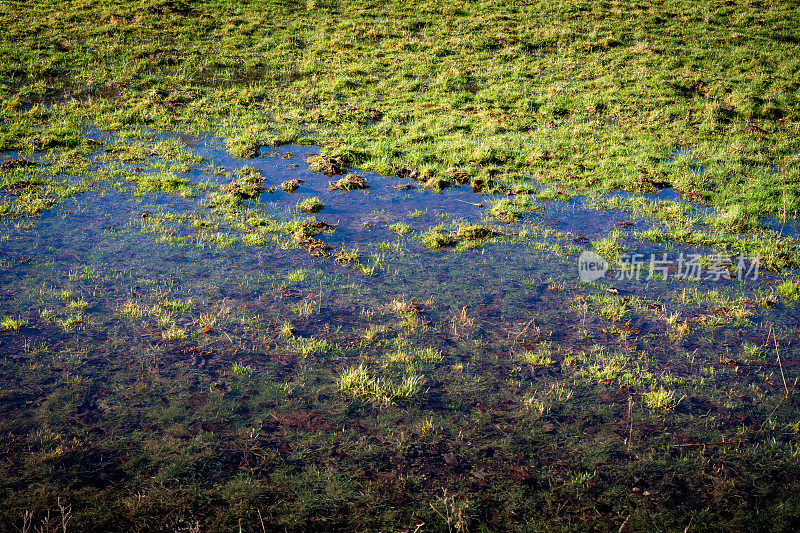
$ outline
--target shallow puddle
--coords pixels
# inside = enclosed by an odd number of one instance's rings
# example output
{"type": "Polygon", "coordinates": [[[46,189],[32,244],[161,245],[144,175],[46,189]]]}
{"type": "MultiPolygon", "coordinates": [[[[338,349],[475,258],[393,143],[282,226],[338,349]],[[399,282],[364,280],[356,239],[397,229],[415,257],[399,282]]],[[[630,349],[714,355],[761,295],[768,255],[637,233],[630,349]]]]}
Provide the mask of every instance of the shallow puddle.
{"type": "MultiPolygon", "coordinates": [[[[758,487],[780,485],[782,472],[797,468],[797,305],[774,289],[780,280],[767,273],[689,281],[665,265],[662,275],[647,280],[647,260],[667,257],[674,268],[681,254],[711,255],[711,250],[654,245],[634,237],[652,223],[621,211],[595,211],[578,202],[534,201],[516,223],[501,223],[486,216],[495,199],[460,188],[433,193],[410,181],[349,169],[367,179],[367,190],[327,191],[334,179],[309,170],[304,160],[318,151],[307,146],[282,146],[247,161],[230,157],[217,141],[184,139],[183,148],[205,160],[179,176],[195,187],[192,197],[138,191],[136,183],[103,181],[93,191],[67,199],[34,221],[4,217],[0,275],[0,316],[7,319],[0,337],[4,493],[25,502],[23,485],[39,482],[49,491],[66,491],[74,508],[90,514],[98,500],[133,523],[150,511],[131,501],[136,496],[173,510],[175,528],[200,515],[204,501],[239,498],[239,515],[252,519],[263,510],[272,524],[290,529],[319,528],[323,523],[412,526],[420,509],[434,522],[446,488],[470,509],[470,521],[497,526],[539,507],[543,523],[561,523],[593,501],[595,512],[611,522],[641,505],[657,506],[667,522],[686,525],[674,502],[714,515],[718,499],[748,497],[745,480],[761,475],[758,487]],[[578,256],[613,230],[620,231],[621,254],[641,253],[643,269],[637,276],[615,265],[592,284],[579,281],[578,256]],[[265,192],[224,213],[210,197],[246,167],[262,171],[265,192]],[[331,248],[314,257],[291,236],[310,216],[331,226],[313,237],[331,248]],[[431,250],[422,241],[434,225],[455,244],[431,250]],[[325,206],[312,216],[298,211],[297,204],[314,196],[325,206]],[[469,236],[458,229],[469,222],[491,232],[469,236]],[[293,195],[280,189],[281,182],[302,179],[293,195]],[[771,453],[772,466],[762,466],[764,453],[771,453]],[[484,517],[502,508],[495,523],[484,517]]],[[[214,504],[218,530],[236,521],[214,504]]],[[[655,199],[675,200],[663,190],[655,199]]]]}

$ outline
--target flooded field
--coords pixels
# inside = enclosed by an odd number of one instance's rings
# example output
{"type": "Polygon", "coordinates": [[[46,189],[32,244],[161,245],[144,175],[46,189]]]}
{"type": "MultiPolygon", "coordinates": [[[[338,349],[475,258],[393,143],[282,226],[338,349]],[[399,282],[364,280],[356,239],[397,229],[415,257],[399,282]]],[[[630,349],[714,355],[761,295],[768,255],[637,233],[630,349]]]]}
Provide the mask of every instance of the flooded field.
{"type": "Polygon", "coordinates": [[[2,531],[35,527],[50,532],[65,522],[82,531],[392,530],[401,531],[535,530],[712,530],[724,522],[730,530],[798,528],[800,455],[797,281],[750,256],[656,238],[665,216],[650,217],[637,207],[673,209],[687,219],[712,215],[667,191],[648,196],[571,198],[543,186],[481,194],[466,186],[433,191],[404,168],[391,177],[331,165],[314,147],[293,145],[261,150],[256,159],[234,159],[217,140],[154,135],[133,144],[95,133],[98,145],[87,186],[33,217],[16,207],[36,195],[37,181],[20,179],[0,191],[5,214],[0,221],[0,487],[2,531]],[[579,257],[599,261],[602,273],[587,281],[579,257]]]}

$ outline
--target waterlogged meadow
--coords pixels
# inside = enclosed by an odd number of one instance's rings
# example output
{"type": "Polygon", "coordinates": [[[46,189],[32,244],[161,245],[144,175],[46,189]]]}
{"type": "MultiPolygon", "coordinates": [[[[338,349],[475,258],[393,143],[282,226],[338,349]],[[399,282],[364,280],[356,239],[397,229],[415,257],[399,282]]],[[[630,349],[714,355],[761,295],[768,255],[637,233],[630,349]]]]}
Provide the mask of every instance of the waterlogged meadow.
{"type": "Polygon", "coordinates": [[[800,521],[800,350],[800,242],[797,237],[797,33],[794,4],[746,3],[470,4],[143,2],[2,5],[4,59],[0,60],[0,422],[0,531],[711,531],[796,530],[800,521]]]}

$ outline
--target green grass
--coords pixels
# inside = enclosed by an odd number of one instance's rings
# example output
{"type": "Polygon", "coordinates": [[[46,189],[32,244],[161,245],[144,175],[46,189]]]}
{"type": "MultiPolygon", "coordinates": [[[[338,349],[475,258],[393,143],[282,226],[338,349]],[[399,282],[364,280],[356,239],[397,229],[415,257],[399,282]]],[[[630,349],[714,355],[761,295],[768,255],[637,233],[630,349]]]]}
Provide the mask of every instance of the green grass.
{"type": "MultiPolygon", "coordinates": [[[[647,285],[648,301],[601,295],[584,299],[581,313],[565,308],[575,288],[561,270],[566,241],[551,262],[537,222],[569,221],[570,204],[553,213],[549,201],[587,195],[590,205],[622,211],[644,231],[652,218],[657,228],[634,235],[604,225],[594,247],[610,260],[639,245],[635,238],[761,259],[763,269],[790,270],[800,266],[798,242],[764,228],[763,217],[790,222],[800,209],[800,60],[798,1],[515,2],[138,0],[134,2],[69,1],[0,3],[0,149],[42,164],[0,170],[2,242],[14,241],[0,260],[8,293],[3,345],[2,440],[0,521],[22,531],[27,509],[37,516],[29,530],[58,528],[55,504],[70,499],[75,530],[104,531],[119,528],[119,516],[135,530],[410,530],[423,522],[431,530],[547,530],[598,523],[605,530],[662,530],[792,529],[797,517],[797,408],[786,397],[771,345],[778,343],[789,383],[796,352],[793,313],[800,291],[795,272],[764,285],[730,283],[742,300],[706,290],[682,300],[682,283],[647,285]],[[412,179],[433,192],[461,184],[489,195],[483,222],[426,227],[435,209],[410,212],[425,247],[472,249],[502,230],[513,237],[475,254],[440,254],[367,242],[347,243],[337,260],[354,265],[377,249],[388,256],[355,269],[307,257],[298,245],[333,229],[292,217],[296,200],[277,206],[259,199],[270,186],[251,168],[230,172],[193,154],[189,142],[160,140],[162,131],[219,138],[234,157],[254,158],[282,142],[321,146],[319,155],[299,164],[327,174],[339,190],[358,189],[352,170],[412,179]],[[130,224],[161,239],[149,271],[127,263],[92,277],[80,264],[58,281],[46,278],[67,261],[56,256],[29,264],[17,251],[40,235],[24,234],[41,221],[43,226],[84,217],[83,194],[134,194],[135,207],[108,225],[130,224]],[[618,190],[649,193],[671,186],[687,203],[606,194],[618,190]],[[187,367],[191,353],[209,353],[208,368],[187,367]],[[169,220],[167,204],[203,213],[169,220]],[[525,283],[512,259],[525,244],[525,283]],[[469,308],[476,320],[450,320],[451,310],[469,308]],[[259,257],[253,280],[241,273],[252,256],[259,257]],[[281,283],[306,283],[301,300],[281,283]],[[212,179],[198,184],[193,173],[204,164],[212,179]],[[692,212],[691,201],[715,208],[702,217],[692,212]],[[744,361],[721,363],[728,348],[744,361]],[[94,131],[109,132],[113,140],[98,144],[94,131]],[[37,316],[36,328],[24,329],[23,316],[37,316]],[[297,274],[312,263],[325,275],[297,274]],[[654,426],[643,406],[662,416],[654,426]],[[189,328],[178,316],[201,317],[189,328]],[[203,257],[202,268],[179,258],[203,257]],[[711,445],[737,438],[737,446],[711,445]]],[[[352,201],[381,195],[376,179],[372,191],[347,193],[352,201]]],[[[400,222],[388,228],[404,236],[413,228],[400,222]]]]}
{"type": "MultiPolygon", "coordinates": [[[[190,7],[147,0],[135,5],[72,1],[60,4],[6,5],[0,12],[6,49],[0,73],[9,82],[2,91],[5,122],[0,149],[78,153],[74,165],[96,147],[81,132],[85,119],[130,139],[141,136],[141,128],[218,131],[234,156],[256,156],[258,147],[302,140],[331,146],[325,153],[344,163],[390,175],[403,167],[437,182],[514,183],[529,176],[562,189],[647,191],[669,184],[687,196],[721,207],[744,205],[749,212],[791,217],[799,210],[797,141],[793,135],[799,114],[792,81],[798,71],[793,3],[775,4],[765,11],[754,5],[698,4],[673,0],[659,5],[623,2],[611,7],[574,2],[533,2],[524,6],[479,2],[446,6],[425,2],[386,2],[366,8],[362,2],[238,4],[223,0],[190,7]],[[311,139],[298,133],[312,130],[311,139]]],[[[166,143],[160,146],[158,156],[180,158],[177,146],[166,143]]]]}
{"type": "Polygon", "coordinates": [[[317,197],[313,197],[305,199],[299,203],[297,207],[301,211],[305,213],[315,213],[323,209],[324,205],[317,197]]]}
{"type": "Polygon", "coordinates": [[[797,301],[800,297],[800,282],[792,280],[787,280],[776,287],[776,291],[784,298],[791,301],[797,301]]]}
{"type": "Polygon", "coordinates": [[[390,230],[400,235],[406,235],[412,232],[413,228],[410,225],[402,223],[396,223],[388,226],[390,230]]]}
{"type": "Polygon", "coordinates": [[[232,373],[238,377],[246,379],[251,378],[255,370],[249,365],[245,365],[239,362],[234,362],[231,369],[232,373]]]}
{"type": "Polygon", "coordinates": [[[642,395],[645,405],[650,409],[656,412],[664,414],[673,411],[675,408],[676,404],[674,391],[661,388],[654,390],[643,393],[642,395]]]}
{"type": "Polygon", "coordinates": [[[411,375],[403,377],[398,384],[378,378],[371,377],[362,364],[356,367],[348,367],[339,374],[338,381],[338,389],[342,392],[366,399],[379,405],[388,406],[398,401],[407,401],[418,395],[421,391],[421,386],[423,382],[423,377],[419,375],[411,375]]]}
{"type": "Polygon", "coordinates": [[[552,365],[554,361],[552,358],[552,344],[548,342],[544,342],[539,345],[535,351],[525,351],[521,356],[522,361],[527,364],[533,366],[544,367],[552,365]]]}
{"type": "Polygon", "coordinates": [[[627,247],[622,244],[623,239],[621,232],[617,230],[613,230],[607,237],[593,242],[592,245],[596,252],[606,259],[615,260],[628,251],[627,247]]]}
{"type": "Polygon", "coordinates": [[[472,240],[476,240],[485,239],[494,235],[495,233],[492,229],[476,224],[466,224],[459,224],[456,234],[459,239],[472,240]]]}
{"type": "Polygon", "coordinates": [[[136,182],[140,190],[144,192],[150,192],[159,191],[174,194],[186,198],[190,198],[195,196],[188,179],[180,178],[174,174],[169,172],[157,172],[159,173],[145,174],[137,178],[136,182]]]}
{"type": "Polygon", "coordinates": [[[523,208],[528,204],[522,197],[518,197],[513,199],[502,199],[495,201],[489,210],[488,215],[501,222],[510,223],[517,221],[523,216],[524,211],[523,208]]]}
{"type": "Polygon", "coordinates": [[[457,242],[455,238],[448,234],[443,233],[440,229],[432,228],[422,233],[420,237],[423,244],[430,249],[437,249],[445,247],[454,246],[457,242]]]}
{"type": "Polygon", "coordinates": [[[20,318],[15,319],[15,318],[6,316],[0,322],[0,331],[14,333],[18,332],[22,328],[28,326],[28,321],[20,318]]]}

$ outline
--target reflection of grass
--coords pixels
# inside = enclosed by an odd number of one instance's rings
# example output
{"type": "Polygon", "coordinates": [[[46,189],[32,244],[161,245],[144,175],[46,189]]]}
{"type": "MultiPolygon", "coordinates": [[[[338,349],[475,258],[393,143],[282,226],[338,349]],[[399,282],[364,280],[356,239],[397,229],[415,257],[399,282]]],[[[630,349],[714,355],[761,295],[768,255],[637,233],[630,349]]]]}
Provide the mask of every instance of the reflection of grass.
{"type": "MultiPolygon", "coordinates": [[[[573,338],[574,317],[562,317],[562,291],[540,278],[520,290],[515,260],[532,260],[525,273],[558,272],[558,261],[539,269],[544,248],[519,248],[505,238],[512,260],[501,259],[506,243],[477,255],[409,268],[416,256],[390,256],[379,281],[320,265],[337,278],[325,296],[331,314],[302,323],[302,333],[342,344],[328,360],[296,361],[277,334],[295,302],[279,298],[280,273],[263,283],[244,282],[239,274],[258,264],[269,277],[272,258],[244,248],[220,255],[212,247],[190,253],[204,264],[161,262],[160,257],[184,252],[181,244],[149,261],[105,269],[122,277],[98,283],[69,283],[98,309],[85,335],[52,335],[54,361],[3,360],[9,464],[4,470],[9,502],[0,522],[12,524],[11,507],[46,507],[52,494],[81,504],[77,531],[106,520],[102,510],[119,509],[137,527],[187,528],[190,516],[200,520],[195,529],[235,530],[237,517],[256,530],[256,508],[272,529],[384,529],[408,516],[436,529],[485,530],[521,525],[609,523],[636,507],[629,529],[652,524],[686,524],[693,510],[664,504],[666,496],[730,504],[702,506],[700,526],[791,521],[793,480],[796,458],[786,459],[790,439],[768,424],[797,421],[796,405],[785,401],[760,431],[760,419],[741,446],[707,448],[732,468],[714,474],[707,453],[659,453],[682,434],[712,441],[732,435],[740,420],[763,417],[779,404],[776,364],[735,374],[713,358],[721,343],[766,342],[761,324],[778,323],[782,354],[797,359],[787,308],[757,309],[758,323],[744,332],[728,327],[685,351],[665,340],[664,321],[638,315],[629,343],[661,363],[652,367],[693,381],[702,366],[715,366],[721,375],[689,393],[720,408],[730,390],[739,412],[683,415],[654,428],[639,426],[642,406],[630,418],[634,453],[622,454],[627,433],[624,383],[642,384],[638,356],[604,333],[597,306],[625,322],[632,315],[616,305],[591,306],[583,340],[573,338]],[[416,360],[447,358],[432,378],[430,401],[400,414],[341,404],[332,371],[398,347],[360,346],[357,308],[382,309],[406,276],[408,297],[436,294],[424,315],[432,330],[401,350],[416,360]],[[175,283],[209,313],[206,297],[263,314],[256,329],[222,318],[219,334],[191,340],[220,354],[213,372],[231,370],[231,361],[264,359],[264,371],[235,393],[205,401],[204,378],[179,366],[178,344],[164,348],[139,375],[129,356],[165,346],[150,320],[101,315],[132,294],[128,315],[145,317],[157,296],[149,289],[175,283]],[[500,329],[523,315],[558,340],[559,356],[593,342],[607,342],[606,358],[578,352],[559,368],[531,376],[506,360],[515,340],[500,329]],[[529,389],[594,366],[614,384],[575,383],[580,400],[553,415],[559,431],[544,436],[522,419],[519,400],[529,389]],[[450,335],[446,312],[467,304],[480,322],[481,347],[450,335]],[[453,500],[436,501],[438,485],[460,490],[473,502],[460,526],[453,500]],[[57,456],[34,437],[28,413],[38,425],[62,432],[57,456]],[[432,446],[421,446],[411,433],[431,414],[438,432],[432,446]],[[77,370],[85,380],[66,393],[44,381],[77,370]],[[579,499],[569,484],[590,487],[578,474],[598,468],[599,480],[579,499]],[[646,479],[654,498],[631,494],[631,471],[646,479]],[[265,432],[243,440],[238,433],[256,417],[265,418],[265,432]],[[750,381],[763,387],[751,406],[738,400],[750,381]],[[318,424],[272,419],[299,412],[320,417],[318,424]],[[442,453],[453,451],[463,459],[453,473],[440,463],[442,453]],[[108,355],[110,366],[83,361],[84,346],[92,357],[108,355]],[[585,428],[599,431],[589,438],[575,439],[585,428]],[[235,502],[230,513],[214,502],[235,502]],[[373,429],[356,426],[365,417],[373,429]]],[[[183,159],[159,143],[124,140],[177,127],[192,132],[212,124],[235,156],[256,155],[261,146],[299,138],[349,150],[352,164],[389,174],[401,168],[458,182],[450,166],[480,190],[499,189],[515,179],[534,177],[552,188],[541,197],[553,199],[577,189],[636,189],[656,179],[725,207],[761,196],[760,210],[784,199],[790,213],[797,208],[796,101],[796,25],[790,3],[677,3],[620,2],[608,8],[589,2],[403,4],[330,2],[210,3],[164,0],[77,3],[67,0],[62,7],[26,1],[1,8],[12,49],[5,57],[3,154],[19,149],[43,158],[41,173],[63,176],[64,186],[42,179],[42,194],[2,200],[38,212],[69,185],[94,158],[146,161],[152,147],[159,158],[183,159]],[[665,162],[678,143],[692,144],[707,173],[698,177],[683,161],[665,162]],[[100,147],[88,145],[82,125],[95,123],[123,140],[100,147]],[[709,43],[725,46],[725,58],[706,50],[709,43]],[[113,97],[94,93],[95,87],[119,90],[113,97]],[[129,144],[142,154],[114,154],[129,144]]],[[[237,199],[230,191],[214,210],[210,197],[175,207],[204,213],[192,225],[211,234],[229,231],[249,247],[263,241],[241,234],[247,224],[259,235],[278,229],[296,201],[280,194],[227,218],[237,199]]],[[[25,265],[3,267],[4,291],[20,298],[3,311],[33,317],[31,306],[50,306],[61,319],[66,305],[48,299],[46,275],[64,263],[57,262],[24,281],[25,265]]],[[[651,237],[742,246],[699,231],[687,231],[691,206],[670,203],[653,207],[667,229],[651,237]]],[[[747,220],[730,209],[709,222],[717,232],[748,226],[747,220]]],[[[681,309],[669,331],[683,336],[698,309],[681,309]]],[[[778,261],[797,262],[792,248],[771,243],[778,261]]],[[[121,228],[129,216],[122,202],[110,223],[121,228]]],[[[530,407],[548,409],[552,400],[539,390],[530,407]]],[[[6,333],[5,357],[23,341],[6,333]]],[[[559,206],[551,218],[569,220],[571,206],[559,206]]],[[[383,369],[364,377],[399,376],[397,369],[383,369]]],[[[165,176],[190,168],[165,162],[165,176]]],[[[533,243],[544,228],[525,224],[533,243]]],[[[400,317],[375,317],[396,330],[400,317]]],[[[458,230],[469,247],[481,237],[458,230]]],[[[274,259],[283,266],[296,256],[285,252],[274,259]]],[[[423,192],[403,209],[424,206],[423,192]]],[[[42,324],[37,336],[47,339],[53,327],[42,324]]],[[[424,230],[435,209],[414,224],[424,230]]],[[[14,251],[36,239],[23,234],[14,251]]],[[[647,382],[629,394],[659,388],[647,382]]],[[[298,244],[274,234],[288,250],[298,244]]],[[[89,235],[80,255],[91,254],[89,235]]]]}

